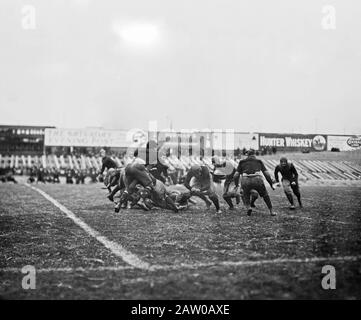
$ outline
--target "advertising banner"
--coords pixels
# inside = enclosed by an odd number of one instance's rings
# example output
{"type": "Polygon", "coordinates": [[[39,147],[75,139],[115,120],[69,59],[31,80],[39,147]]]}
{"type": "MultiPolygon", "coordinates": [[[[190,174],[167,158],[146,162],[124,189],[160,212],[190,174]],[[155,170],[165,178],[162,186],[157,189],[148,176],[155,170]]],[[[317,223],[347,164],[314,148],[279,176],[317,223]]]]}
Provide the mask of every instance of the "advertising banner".
{"type": "Polygon", "coordinates": [[[318,134],[309,134],[305,135],[301,134],[286,134],[264,133],[259,133],[259,147],[261,151],[264,148],[275,148],[279,151],[299,151],[303,150],[314,151],[323,151],[327,150],[327,139],[326,135],[318,134]]]}
{"type": "Polygon", "coordinates": [[[121,147],[144,146],[147,142],[147,133],[141,130],[122,131],[118,130],[92,129],[45,129],[45,146],[64,146],[87,147],[121,147]]]}
{"type": "Polygon", "coordinates": [[[158,139],[160,142],[165,140],[167,138],[174,143],[181,140],[182,147],[188,148],[191,146],[195,148],[200,147],[204,149],[206,153],[210,150],[226,150],[231,151],[238,148],[242,149],[244,148],[249,149],[251,148],[257,150],[259,145],[257,133],[241,133],[230,130],[216,130],[212,131],[196,131],[192,132],[188,131],[176,132],[159,132],[158,139]]]}
{"type": "Polygon", "coordinates": [[[345,136],[336,136],[328,135],[327,138],[327,149],[330,150],[333,148],[337,148],[341,151],[350,151],[361,148],[361,135],[357,136],[353,136],[349,135],[345,136]]]}

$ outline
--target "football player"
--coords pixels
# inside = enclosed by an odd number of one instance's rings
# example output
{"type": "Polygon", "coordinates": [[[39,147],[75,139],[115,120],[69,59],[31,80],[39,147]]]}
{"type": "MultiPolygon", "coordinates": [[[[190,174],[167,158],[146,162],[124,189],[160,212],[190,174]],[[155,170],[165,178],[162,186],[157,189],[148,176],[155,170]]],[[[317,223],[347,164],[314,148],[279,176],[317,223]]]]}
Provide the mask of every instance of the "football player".
{"type": "Polygon", "coordinates": [[[178,208],[178,210],[183,210],[188,208],[189,203],[191,203],[195,204],[196,202],[191,199],[192,194],[191,193],[183,184],[178,184],[174,185],[167,186],[167,190],[168,194],[173,200],[178,208]]]}
{"type": "Polygon", "coordinates": [[[151,190],[145,188],[139,192],[141,196],[144,200],[144,202],[149,208],[149,202],[146,201],[146,199],[150,199],[153,205],[162,208],[166,209],[170,209],[177,213],[178,212],[178,208],[176,205],[174,200],[170,195],[164,183],[161,181],[152,177],[153,183],[153,189],[151,190]]]}
{"type": "Polygon", "coordinates": [[[292,193],[296,196],[300,207],[302,208],[302,204],[298,181],[298,173],[294,165],[288,161],[286,157],[282,157],[280,160],[280,164],[276,166],[274,173],[276,183],[280,187],[279,176],[279,172],[282,177],[282,184],[284,192],[290,204],[290,209],[295,210],[294,201],[292,193]]]}
{"type": "Polygon", "coordinates": [[[220,208],[218,197],[215,191],[215,188],[213,183],[213,179],[206,165],[200,165],[194,164],[196,165],[192,165],[186,176],[184,183],[184,186],[191,191],[191,195],[197,196],[201,198],[202,200],[206,202],[207,208],[211,207],[210,206],[210,202],[207,198],[207,195],[211,201],[212,201],[216,208],[217,213],[221,213],[220,208]]]}
{"type": "Polygon", "coordinates": [[[240,197],[239,188],[235,186],[234,181],[234,176],[236,169],[231,162],[227,160],[221,161],[218,156],[212,156],[212,163],[214,167],[213,175],[214,179],[214,182],[220,182],[224,179],[223,194],[223,198],[229,206],[229,210],[234,210],[234,206],[232,200],[234,197],[236,200],[236,204],[240,204],[240,197]]]}
{"type": "Polygon", "coordinates": [[[262,173],[273,190],[274,190],[272,179],[264,164],[261,160],[257,159],[255,155],[255,151],[252,149],[248,151],[246,159],[240,160],[235,175],[236,186],[238,186],[239,177],[241,177],[241,188],[242,188],[245,205],[247,209],[247,215],[252,215],[251,198],[251,191],[254,190],[262,197],[268,208],[271,216],[275,216],[277,214],[273,210],[272,203],[266,188],[263,180],[262,173]]]}
{"type": "Polygon", "coordinates": [[[136,185],[139,184],[150,191],[154,190],[153,189],[153,182],[152,178],[150,174],[143,163],[136,157],[133,161],[126,166],[124,170],[124,178],[123,176],[124,181],[125,189],[122,194],[120,201],[123,202],[127,200],[131,194],[137,191],[136,185]]]}
{"type": "MultiPolygon", "coordinates": [[[[116,169],[117,167],[117,165],[115,161],[108,156],[106,156],[106,151],[103,149],[100,150],[100,155],[102,158],[102,166],[100,171],[99,174],[98,178],[104,174],[102,173],[106,170],[105,169],[109,170],[111,168],[116,169]]],[[[109,192],[111,192],[111,190],[112,189],[108,188],[109,192]]]]}
{"type": "MultiPolygon", "coordinates": [[[[235,182],[235,177],[236,169],[232,163],[228,160],[221,162],[217,156],[212,157],[212,158],[212,164],[214,165],[215,169],[213,173],[214,175],[214,181],[220,181],[225,178],[223,189],[223,198],[229,206],[229,210],[233,210],[234,208],[232,200],[235,197],[237,206],[240,202],[240,197],[245,206],[245,202],[242,189],[240,191],[238,185],[240,184],[235,182]]],[[[258,194],[255,190],[251,190],[250,195],[251,193],[251,197],[250,204],[251,208],[255,208],[255,202],[258,198],[258,194]]]]}

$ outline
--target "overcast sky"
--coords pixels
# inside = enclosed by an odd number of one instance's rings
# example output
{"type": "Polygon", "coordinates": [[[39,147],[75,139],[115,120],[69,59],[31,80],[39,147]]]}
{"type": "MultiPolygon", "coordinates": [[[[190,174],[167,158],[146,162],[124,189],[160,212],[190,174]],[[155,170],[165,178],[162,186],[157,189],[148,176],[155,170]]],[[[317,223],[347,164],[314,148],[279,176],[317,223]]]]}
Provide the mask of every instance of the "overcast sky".
{"type": "Polygon", "coordinates": [[[361,133],[361,2],[357,0],[304,0],[300,1],[284,0],[243,1],[239,0],[45,0],[0,0],[0,124],[47,125],[75,128],[101,126],[108,128],[128,129],[136,127],[147,128],[148,120],[157,120],[160,129],[167,128],[171,121],[174,129],[197,128],[226,128],[241,131],[320,133],[361,133]],[[325,30],[321,24],[326,15],[321,9],[326,5],[333,5],[336,10],[336,29],[325,30]],[[23,5],[32,5],[35,10],[35,29],[26,29],[32,21],[23,5]]]}

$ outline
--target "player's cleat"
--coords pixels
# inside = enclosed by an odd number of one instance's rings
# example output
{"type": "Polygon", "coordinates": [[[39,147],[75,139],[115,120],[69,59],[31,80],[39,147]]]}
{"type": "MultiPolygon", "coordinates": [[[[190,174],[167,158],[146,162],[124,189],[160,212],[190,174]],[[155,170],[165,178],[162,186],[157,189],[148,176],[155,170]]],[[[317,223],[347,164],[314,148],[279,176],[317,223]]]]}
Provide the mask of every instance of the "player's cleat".
{"type": "Polygon", "coordinates": [[[121,207],[120,204],[117,204],[114,209],[115,214],[116,213],[119,213],[121,207]]]}
{"type": "Polygon", "coordinates": [[[295,210],[295,206],[293,205],[291,205],[289,209],[291,210],[295,210]]]}
{"type": "Polygon", "coordinates": [[[111,194],[106,197],[112,202],[114,202],[114,199],[112,195],[111,194]]]}
{"type": "Polygon", "coordinates": [[[247,215],[250,216],[251,216],[252,212],[252,209],[251,208],[247,210],[247,215]]]}
{"type": "Polygon", "coordinates": [[[221,214],[222,212],[219,208],[216,212],[216,214],[221,214]]]}
{"type": "Polygon", "coordinates": [[[240,195],[237,194],[236,197],[236,203],[237,205],[240,204],[240,195]]]}
{"type": "Polygon", "coordinates": [[[272,216],[276,216],[277,214],[277,213],[273,211],[269,214],[272,216]]]}

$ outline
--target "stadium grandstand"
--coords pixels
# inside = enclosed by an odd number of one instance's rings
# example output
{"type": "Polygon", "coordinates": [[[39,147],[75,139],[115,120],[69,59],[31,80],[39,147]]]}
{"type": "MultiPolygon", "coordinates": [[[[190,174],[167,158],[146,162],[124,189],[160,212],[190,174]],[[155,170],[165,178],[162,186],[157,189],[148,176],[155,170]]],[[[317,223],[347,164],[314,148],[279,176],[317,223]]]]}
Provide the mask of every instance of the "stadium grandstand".
{"type": "Polygon", "coordinates": [[[43,126],[24,126],[4,125],[0,125],[0,155],[28,155],[33,156],[41,154],[44,152],[44,134],[46,128],[53,128],[55,127],[43,126]]]}
{"type": "MultiPolygon", "coordinates": [[[[265,164],[269,170],[273,171],[278,162],[279,154],[287,152],[294,155],[292,161],[295,165],[300,175],[300,180],[361,180],[361,165],[346,158],[331,160],[320,157],[300,157],[295,155],[311,153],[319,154],[323,152],[338,151],[348,151],[351,155],[353,150],[360,150],[360,137],[348,136],[307,135],[254,133],[233,133],[227,144],[225,137],[226,133],[214,132],[157,132],[156,136],[160,145],[166,145],[166,151],[163,159],[168,166],[170,172],[186,171],[194,164],[205,164],[211,168],[211,156],[217,154],[222,158],[226,158],[236,165],[247,149],[251,148],[255,149],[258,155],[262,156],[265,164]]],[[[145,150],[144,138],[140,144],[140,137],[147,134],[136,132],[131,138],[125,136],[129,133],[122,131],[113,131],[101,129],[76,129],[72,131],[50,127],[22,126],[0,126],[0,168],[4,170],[10,169],[19,174],[28,174],[33,168],[56,169],[63,175],[69,170],[99,171],[102,163],[99,153],[100,148],[105,148],[120,168],[132,160],[133,154],[126,151],[136,149],[145,150]],[[91,136],[91,142],[86,136],[91,136]]]]}
{"type": "MultiPolygon", "coordinates": [[[[62,171],[69,169],[85,170],[94,169],[98,171],[101,166],[101,158],[94,156],[91,157],[82,155],[78,156],[73,155],[61,156],[54,155],[30,156],[18,155],[4,156],[0,155],[0,168],[12,168],[16,171],[26,172],[33,167],[42,167],[47,169],[54,168],[62,171]]],[[[292,160],[300,175],[300,180],[306,181],[309,180],[361,180],[361,166],[349,161],[303,160],[292,160]]],[[[169,171],[188,170],[194,164],[205,164],[211,168],[211,157],[201,157],[191,156],[178,158],[173,156],[169,156],[165,160],[169,167],[169,171]]],[[[120,167],[131,161],[132,157],[123,157],[113,156],[113,158],[120,167]]],[[[272,172],[279,161],[274,159],[263,159],[266,167],[272,172]]],[[[237,166],[237,159],[227,158],[229,160],[233,161],[234,165],[237,166]]]]}

